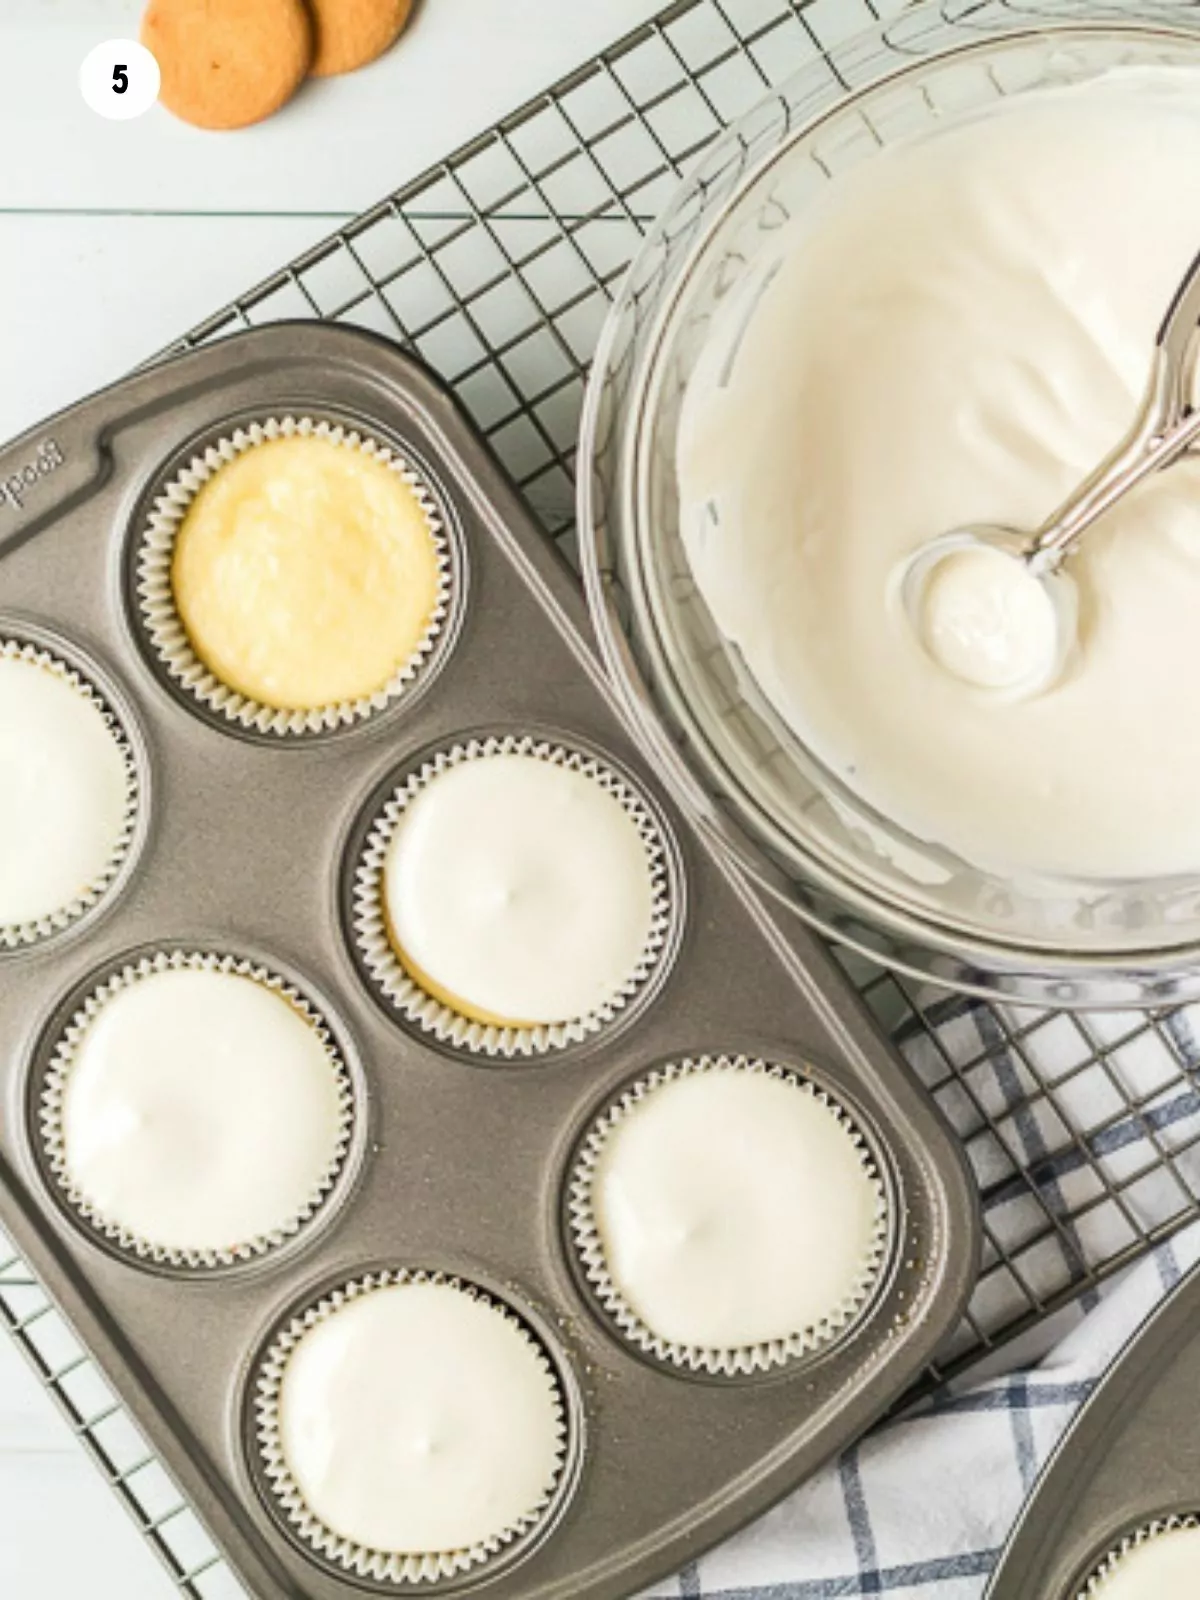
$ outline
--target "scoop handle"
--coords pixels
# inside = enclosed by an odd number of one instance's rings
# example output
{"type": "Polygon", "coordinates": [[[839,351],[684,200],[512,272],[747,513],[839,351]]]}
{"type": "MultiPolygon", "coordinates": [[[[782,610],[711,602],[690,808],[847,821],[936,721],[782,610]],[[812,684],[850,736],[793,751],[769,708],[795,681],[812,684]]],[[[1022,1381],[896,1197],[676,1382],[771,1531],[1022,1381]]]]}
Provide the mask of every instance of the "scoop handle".
{"type": "Polygon", "coordinates": [[[1200,435],[1200,409],[1194,404],[1198,355],[1200,351],[1200,257],[1198,253],[1179,286],[1158,332],[1147,391],[1132,430],[1077,489],[1062,503],[1040,529],[1028,555],[1031,568],[1044,573],[1055,569],[1099,516],[1148,477],[1174,462],[1200,435]]]}
{"type": "Polygon", "coordinates": [[[1182,422],[1194,408],[1198,359],[1200,355],[1200,255],[1199,253],[1176,293],[1158,334],[1157,345],[1169,383],[1169,390],[1165,397],[1170,411],[1165,419],[1168,426],[1182,422]]]}

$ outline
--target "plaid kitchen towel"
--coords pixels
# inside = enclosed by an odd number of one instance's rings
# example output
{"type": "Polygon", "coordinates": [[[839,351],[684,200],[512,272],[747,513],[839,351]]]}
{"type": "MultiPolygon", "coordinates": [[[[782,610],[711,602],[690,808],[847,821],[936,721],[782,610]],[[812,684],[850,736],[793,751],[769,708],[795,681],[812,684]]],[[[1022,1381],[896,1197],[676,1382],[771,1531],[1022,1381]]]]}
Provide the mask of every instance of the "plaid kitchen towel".
{"type": "MultiPolygon", "coordinates": [[[[1056,1441],[1129,1336],[1200,1255],[1199,1222],[1040,1330],[1039,1349],[1026,1340],[1009,1348],[1003,1373],[962,1378],[888,1422],[753,1526],[649,1594],[657,1600],[832,1600],[836,1597],[879,1596],[894,1600],[978,1600],[1009,1529],[1056,1441]]],[[[1043,1274],[1042,1292],[1052,1293],[1064,1272],[1072,1282],[1127,1244],[1131,1225],[1153,1228],[1180,1211],[1179,1184],[1200,1192],[1200,1104],[1191,1068],[1200,1069],[1200,1009],[1152,1019],[1140,1014],[1074,1020],[947,1000],[923,1005],[895,1029],[902,1049],[962,1134],[984,1193],[987,1240],[984,1284],[1002,1276],[997,1263],[1019,1262],[1025,1284],[1043,1274]],[[1058,1219],[1048,1251],[1028,1248],[1030,1187],[1020,1170],[1035,1178],[1034,1206],[1058,1219]]]]}

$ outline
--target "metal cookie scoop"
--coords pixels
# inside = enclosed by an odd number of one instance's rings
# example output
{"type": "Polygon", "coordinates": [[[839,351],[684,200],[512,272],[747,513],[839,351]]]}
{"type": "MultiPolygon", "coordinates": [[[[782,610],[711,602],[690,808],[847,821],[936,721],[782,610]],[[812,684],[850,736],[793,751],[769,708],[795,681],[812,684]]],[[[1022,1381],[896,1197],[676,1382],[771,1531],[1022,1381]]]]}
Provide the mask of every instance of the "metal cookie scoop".
{"type": "Polygon", "coordinates": [[[1200,254],[1180,285],[1159,331],[1146,395],[1131,431],[1034,534],[994,526],[972,526],[936,538],[909,557],[899,576],[900,599],[922,643],[940,665],[975,686],[1015,696],[1036,693],[1056,681],[1076,638],[1077,600],[1074,583],[1062,565],[1097,519],[1147,477],[1175,462],[1200,436],[1200,409],[1193,401],[1200,336],[1200,254]]]}

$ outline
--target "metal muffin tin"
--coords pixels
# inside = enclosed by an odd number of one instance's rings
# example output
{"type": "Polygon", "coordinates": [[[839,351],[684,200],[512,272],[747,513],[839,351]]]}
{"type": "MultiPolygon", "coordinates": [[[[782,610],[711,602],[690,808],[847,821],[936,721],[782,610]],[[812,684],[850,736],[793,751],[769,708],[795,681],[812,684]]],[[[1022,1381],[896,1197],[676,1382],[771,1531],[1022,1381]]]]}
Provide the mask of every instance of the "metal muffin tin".
{"type": "Polygon", "coordinates": [[[95,675],[137,743],[147,802],[140,837],[117,891],[78,925],[39,946],[0,956],[0,1031],[5,1100],[0,1126],[0,1222],[44,1280],[249,1588],[264,1600],[344,1600],[373,1586],[323,1564],[286,1531],[255,1466],[249,1401],[257,1359],[290,1316],[339,1284],[384,1267],[457,1273],[504,1300],[542,1337],[559,1369],[572,1420],[571,1462],[555,1514],[535,1539],[456,1583],[419,1585],[421,1593],[475,1586],[497,1597],[623,1596],[657,1579],[747,1521],[862,1432],[916,1377],[960,1315],[978,1267],[977,1197],[956,1142],[834,966],[795,918],[767,907],[683,819],[625,729],[586,637],[584,605],[572,580],[445,389],[394,346],[364,333],[304,323],[252,331],[139,374],[61,414],[0,452],[0,633],[46,641],[95,675]],[[531,1060],[494,1061],[464,1053],[401,1025],[361,972],[348,923],[350,853],[364,814],[389,780],[429,751],[486,732],[533,732],[601,754],[649,798],[677,852],[678,945],[654,993],[592,1039],[531,1060]],[[355,729],[293,742],[251,737],[213,723],[171,685],[142,643],[130,586],[131,550],[155,491],[190,451],[246,420],[289,413],[348,423],[397,448],[426,478],[458,543],[465,580],[455,638],[415,693],[355,729]],[[579,1279],[566,1226],[565,1187],[575,1149],[596,1115],[625,1085],[663,1061],[716,1051],[759,1056],[802,1070],[847,1107],[871,1142],[886,1178],[893,1216],[890,1259],[873,1302],[846,1337],[769,1377],[718,1380],[679,1376],[637,1354],[603,1318],[579,1279]],[[39,1149],[35,1112],[47,1054],[74,999],[134,954],[177,947],[251,957],[296,984],[326,1015],[355,1080],[359,1106],[347,1173],[317,1217],[279,1249],[251,1263],[184,1273],[124,1256],[63,1206],[39,1149]]]}
{"type": "Polygon", "coordinates": [[[1200,1269],[1194,1269],[1144,1324],[1088,1399],[1047,1465],[1012,1534],[987,1591],[986,1600],[1077,1600],[1107,1554],[1150,1525],[1200,1514],[1200,1269]]]}

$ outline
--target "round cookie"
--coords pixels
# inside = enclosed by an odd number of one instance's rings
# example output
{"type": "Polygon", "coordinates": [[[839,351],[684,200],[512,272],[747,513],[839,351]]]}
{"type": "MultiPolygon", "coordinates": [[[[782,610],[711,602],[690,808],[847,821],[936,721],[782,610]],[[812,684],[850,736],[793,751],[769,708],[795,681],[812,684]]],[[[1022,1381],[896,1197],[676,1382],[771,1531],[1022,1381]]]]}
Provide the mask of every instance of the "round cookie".
{"type": "Polygon", "coordinates": [[[246,126],[270,116],[288,101],[307,74],[313,51],[313,28],[302,0],[157,0],[151,0],[142,20],[141,41],[157,59],[162,75],[160,101],[181,120],[203,128],[222,130],[246,126]]]}
{"type": "Polygon", "coordinates": [[[309,0],[315,31],[315,52],[310,70],[313,76],[328,76],[350,72],[376,59],[392,45],[406,26],[413,8],[413,0],[309,0]]]}

